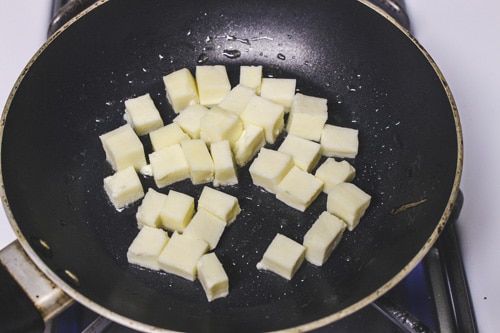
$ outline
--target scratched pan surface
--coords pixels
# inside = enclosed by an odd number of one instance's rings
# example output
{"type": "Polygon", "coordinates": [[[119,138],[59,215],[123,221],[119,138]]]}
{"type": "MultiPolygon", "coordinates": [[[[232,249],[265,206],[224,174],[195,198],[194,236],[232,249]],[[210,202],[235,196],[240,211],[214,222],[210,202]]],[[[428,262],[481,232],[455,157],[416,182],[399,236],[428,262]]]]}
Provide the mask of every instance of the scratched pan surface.
{"type": "MultiPolygon", "coordinates": [[[[354,1],[247,1],[236,4],[232,1],[119,1],[109,1],[91,10],[51,40],[34,59],[18,82],[3,117],[2,174],[8,214],[21,242],[43,271],[76,300],[112,319],[142,331],[156,327],[167,330],[233,332],[237,330],[265,331],[299,327],[308,330],[338,319],[366,305],[404,277],[429,249],[444,225],[457,192],[462,162],[461,132],[458,117],[447,86],[430,59],[408,35],[367,5],[354,1]],[[296,78],[299,92],[328,99],[329,123],[359,129],[359,155],[351,161],[358,172],[354,182],[372,196],[372,203],[357,228],[346,235],[323,268],[305,263],[290,282],[255,267],[269,243],[278,231],[301,243],[303,235],[326,206],[326,197],[323,193],[305,213],[297,212],[251,184],[247,167],[239,170],[240,185],[220,189],[239,198],[242,211],[236,222],[227,228],[216,251],[230,278],[230,296],[208,303],[198,280],[194,283],[165,273],[144,270],[127,263],[126,250],[137,233],[135,214],[139,202],[119,212],[112,207],[103,190],[102,179],[111,174],[98,136],[123,124],[124,99],[150,93],[167,124],[175,117],[165,97],[162,76],[185,66],[193,71],[200,59],[207,65],[225,64],[233,86],[238,83],[239,65],[264,65],[264,76],[296,78]],[[233,59],[224,55],[224,50],[240,51],[240,56],[233,59]],[[50,249],[40,247],[41,239],[50,249]],[[69,275],[77,276],[77,283],[69,275]]],[[[186,180],[160,191],[174,189],[198,197],[203,186],[193,186],[186,180]]],[[[150,178],[142,177],[143,186],[156,188],[150,178]]],[[[152,149],[145,136],[146,151],[152,149]]]]}

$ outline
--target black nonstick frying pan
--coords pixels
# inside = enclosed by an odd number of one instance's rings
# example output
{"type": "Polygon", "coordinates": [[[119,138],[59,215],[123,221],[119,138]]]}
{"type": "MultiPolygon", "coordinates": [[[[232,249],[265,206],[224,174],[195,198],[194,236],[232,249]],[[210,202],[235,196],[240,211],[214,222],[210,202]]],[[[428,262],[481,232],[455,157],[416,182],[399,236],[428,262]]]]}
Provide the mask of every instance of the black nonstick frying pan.
{"type": "MultiPolygon", "coordinates": [[[[448,86],[432,59],[406,31],[366,3],[350,0],[326,1],[209,1],[111,0],[91,7],[85,14],[55,34],[27,66],[14,88],[3,113],[1,150],[2,200],[20,243],[39,268],[72,298],[109,318],[139,330],[235,332],[243,331],[310,330],[341,318],[374,301],[404,277],[420,261],[441,233],[457,196],[462,166],[462,136],[458,114],[448,86]],[[264,65],[264,76],[296,78],[298,92],[328,98],[329,123],[359,129],[360,151],[351,162],[358,172],[353,182],[372,196],[372,202],[356,230],[347,232],[328,262],[321,268],[305,263],[290,282],[254,267],[277,231],[301,242],[304,233],[326,206],[326,196],[321,195],[305,213],[297,212],[251,184],[247,168],[239,170],[240,184],[222,189],[238,197],[242,211],[237,221],[227,228],[216,251],[230,278],[230,296],[208,303],[200,285],[165,273],[148,271],[126,263],[126,250],[138,231],[134,216],[139,202],[119,212],[114,209],[103,190],[103,178],[111,174],[98,136],[123,124],[124,100],[150,92],[166,124],[175,117],[166,99],[162,76],[185,66],[193,71],[200,64],[225,64],[233,86],[237,83],[240,65],[264,65]]],[[[175,189],[198,197],[202,188],[185,180],[161,191],[175,189]]],[[[151,178],[141,177],[144,187],[155,187],[151,178]]],[[[143,138],[146,148],[151,147],[147,137],[143,138]]]]}

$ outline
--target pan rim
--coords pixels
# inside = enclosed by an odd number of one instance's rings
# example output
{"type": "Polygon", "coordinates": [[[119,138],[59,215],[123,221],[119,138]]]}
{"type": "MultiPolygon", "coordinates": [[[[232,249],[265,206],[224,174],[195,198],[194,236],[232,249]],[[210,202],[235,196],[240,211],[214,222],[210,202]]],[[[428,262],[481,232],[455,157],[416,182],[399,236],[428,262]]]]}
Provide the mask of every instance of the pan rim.
{"type": "MultiPolygon", "coordinates": [[[[441,218],[427,241],[414,257],[402,270],[374,292],[359,301],[340,311],[315,321],[298,326],[282,330],[288,332],[310,330],[321,327],[343,318],[359,310],[379,298],[407,276],[412,269],[423,259],[437,240],[448,220],[458,195],[463,165],[463,134],[457,107],[450,88],[438,66],[431,56],[410,32],[384,11],[366,0],[357,0],[384,17],[404,33],[425,57],[437,75],[446,93],[453,115],[457,139],[457,162],[452,190],[441,218]]],[[[48,267],[31,246],[20,230],[11,210],[5,191],[2,168],[0,163],[0,193],[7,217],[16,235],[19,242],[30,258],[45,275],[55,283],[66,293],[76,301],[105,317],[113,321],[136,330],[173,332],[171,330],[163,329],[131,319],[101,306],[79,292],[48,267]]],[[[110,0],[100,0],[66,23],[52,35],[39,49],[30,60],[23,70],[12,88],[2,114],[2,124],[0,130],[0,155],[2,150],[3,133],[6,119],[10,106],[18,88],[34,62],[57,37],[72,24],[91,11],[108,2],[110,0]]]]}

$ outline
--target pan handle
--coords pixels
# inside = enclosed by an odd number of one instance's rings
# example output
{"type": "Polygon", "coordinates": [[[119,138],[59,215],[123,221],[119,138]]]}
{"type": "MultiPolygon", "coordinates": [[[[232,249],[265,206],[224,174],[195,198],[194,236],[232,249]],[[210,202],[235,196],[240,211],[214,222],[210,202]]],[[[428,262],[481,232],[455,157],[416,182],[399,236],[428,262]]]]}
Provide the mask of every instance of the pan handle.
{"type": "Polygon", "coordinates": [[[0,251],[0,314],[1,332],[43,332],[45,325],[44,323],[48,321],[72,303],[74,301],[40,271],[23,250],[18,240],[16,240],[0,251]]]}

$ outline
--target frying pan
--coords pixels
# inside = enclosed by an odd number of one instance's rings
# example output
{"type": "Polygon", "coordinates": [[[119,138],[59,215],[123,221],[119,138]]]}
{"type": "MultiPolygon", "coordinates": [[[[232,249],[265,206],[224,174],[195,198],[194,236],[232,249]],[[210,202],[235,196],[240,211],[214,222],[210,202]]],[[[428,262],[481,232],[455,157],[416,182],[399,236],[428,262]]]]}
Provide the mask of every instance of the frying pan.
{"type": "MultiPolygon", "coordinates": [[[[54,34],[31,61],[14,87],[3,114],[1,152],[2,200],[19,242],[41,271],[73,299],[113,320],[139,330],[205,331],[228,332],[238,331],[311,330],[348,315],[377,299],[405,276],[419,262],[439,236],[449,216],[458,190],[462,165],[462,136],[458,114],[449,88],[434,62],[409,33],[367,3],[349,0],[327,1],[303,1],[289,0],[233,2],[228,0],[200,1],[119,0],[101,2],[54,34]],[[305,263],[290,282],[255,267],[272,238],[279,232],[301,242],[305,232],[326,206],[326,196],[321,195],[305,213],[295,211],[252,184],[246,167],[239,170],[240,184],[221,189],[238,197],[242,211],[237,221],[227,228],[216,251],[230,278],[230,296],[208,303],[200,284],[160,272],[153,272],[128,264],[125,252],[138,231],[135,219],[138,202],[120,211],[114,209],[103,190],[103,178],[112,174],[98,136],[123,124],[124,99],[150,93],[167,124],[174,116],[166,98],[161,76],[184,67],[194,70],[197,64],[225,64],[233,87],[238,81],[239,65],[263,65],[264,76],[296,78],[300,93],[328,98],[329,123],[359,129],[359,155],[350,161],[358,171],[353,182],[372,196],[372,203],[356,229],[346,233],[329,261],[322,268],[305,263]]],[[[176,189],[198,198],[202,188],[185,181],[160,190],[176,189]]],[[[156,188],[151,178],[141,177],[144,187],[156,188]]],[[[146,150],[152,149],[147,137],[142,137],[146,150]]]]}

